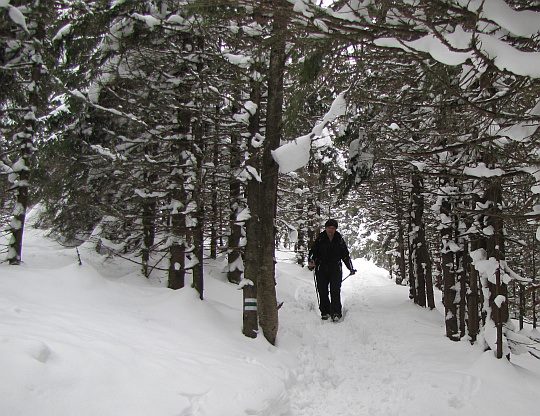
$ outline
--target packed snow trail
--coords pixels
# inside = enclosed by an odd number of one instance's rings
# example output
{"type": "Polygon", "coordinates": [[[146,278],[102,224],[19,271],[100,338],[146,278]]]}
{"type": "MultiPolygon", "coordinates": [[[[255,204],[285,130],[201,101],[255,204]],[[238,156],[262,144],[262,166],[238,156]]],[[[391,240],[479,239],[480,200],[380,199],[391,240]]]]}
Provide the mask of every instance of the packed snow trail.
{"type": "MultiPolygon", "coordinates": [[[[300,362],[297,384],[289,391],[293,411],[298,415],[319,415],[398,414],[403,400],[408,399],[400,394],[400,385],[404,385],[411,374],[410,364],[404,362],[396,348],[399,343],[391,328],[387,328],[375,312],[369,311],[373,288],[394,284],[389,279],[383,280],[372,274],[367,274],[360,269],[359,273],[344,282],[342,300],[345,312],[344,320],[340,323],[322,322],[319,316],[317,303],[313,301],[314,291],[312,285],[300,287],[296,294],[296,304],[290,306],[293,312],[290,316],[295,320],[296,333],[303,341],[298,350],[300,362]],[[361,286],[358,279],[362,279],[361,286]]],[[[287,326],[283,312],[281,327],[284,333],[287,326]]]]}
{"type": "Polygon", "coordinates": [[[526,355],[512,357],[512,362],[494,359],[494,355],[464,341],[456,343],[445,338],[442,309],[430,311],[414,305],[408,298],[408,288],[395,285],[383,270],[364,260],[354,261],[358,273],[344,281],[342,293],[345,315],[342,323],[320,321],[312,273],[292,263],[291,258],[278,258],[276,278],[279,301],[285,302],[279,312],[279,333],[276,347],[269,345],[261,334],[255,340],[242,336],[242,291],[228,282],[223,271],[226,258],[205,261],[205,301],[201,301],[187,280],[185,289],[173,291],[166,288],[166,279],[147,279],[141,276],[138,265],[122,259],[99,255],[91,243],[79,247],[83,265],[79,267],[77,250],[60,246],[29,226],[25,229],[24,262],[21,266],[0,265],[0,415],[19,416],[361,416],[431,416],[496,416],[510,414],[536,415],[540,407],[540,361],[526,355]]]}
{"type": "MultiPolygon", "coordinates": [[[[285,303],[280,314],[281,347],[289,349],[298,356],[299,366],[294,371],[293,381],[289,388],[292,416],[354,416],[373,415],[378,416],[405,415],[501,415],[518,410],[525,411],[537,400],[533,389],[527,388],[529,401],[521,404],[513,401],[492,400],[494,391],[498,398],[507,397],[507,384],[522,370],[503,360],[496,361],[490,352],[485,353],[467,342],[454,343],[445,338],[443,316],[439,310],[429,310],[415,305],[408,299],[408,287],[396,286],[385,271],[366,261],[358,260],[354,262],[358,273],[347,279],[342,285],[342,301],[345,312],[344,321],[339,323],[325,322],[320,319],[312,274],[304,272],[288,275],[295,270],[281,263],[277,281],[295,281],[298,285],[293,299],[285,303]],[[493,365],[505,376],[497,381],[492,378],[493,365]]],[[[536,386],[540,381],[535,377],[536,386]]]]}

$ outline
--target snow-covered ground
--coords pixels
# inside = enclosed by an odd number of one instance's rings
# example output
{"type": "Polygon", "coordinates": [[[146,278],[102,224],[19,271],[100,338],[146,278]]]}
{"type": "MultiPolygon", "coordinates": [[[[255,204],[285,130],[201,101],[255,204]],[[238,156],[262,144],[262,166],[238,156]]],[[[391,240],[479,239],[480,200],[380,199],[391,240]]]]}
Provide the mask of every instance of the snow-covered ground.
{"type": "Polygon", "coordinates": [[[254,341],[241,335],[242,294],[221,275],[222,261],[205,264],[205,301],[200,301],[192,287],[177,291],[165,289],[164,284],[139,277],[137,265],[117,259],[111,261],[84,247],[80,249],[83,266],[79,266],[75,249],[65,248],[43,237],[43,233],[29,228],[25,231],[24,264],[19,267],[0,264],[0,416],[204,416],[281,415],[296,416],[481,415],[492,416],[512,414],[534,415],[540,412],[540,361],[528,355],[513,356],[511,362],[498,359],[465,341],[456,343],[446,340],[441,309],[430,311],[414,306],[408,299],[407,288],[394,285],[385,271],[364,260],[354,261],[359,272],[343,283],[344,322],[322,322],[319,317],[311,272],[289,262],[283,253],[277,266],[278,294],[282,304],[277,347],[270,346],[261,335],[254,341]]]}

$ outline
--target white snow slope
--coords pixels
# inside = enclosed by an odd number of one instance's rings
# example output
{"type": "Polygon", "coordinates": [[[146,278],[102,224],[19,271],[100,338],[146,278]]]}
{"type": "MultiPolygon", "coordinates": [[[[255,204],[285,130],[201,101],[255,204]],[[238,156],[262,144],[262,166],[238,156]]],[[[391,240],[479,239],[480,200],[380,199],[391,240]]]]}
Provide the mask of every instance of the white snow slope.
{"type": "Polygon", "coordinates": [[[445,338],[441,308],[431,311],[414,306],[409,300],[407,288],[394,285],[385,271],[364,260],[354,261],[359,272],[343,283],[344,322],[322,322],[319,317],[311,272],[283,259],[277,265],[278,296],[284,304],[280,311],[280,325],[277,347],[270,346],[261,335],[254,341],[241,335],[242,293],[222,276],[223,260],[205,265],[205,301],[200,301],[188,282],[183,290],[173,291],[139,276],[138,266],[125,261],[108,259],[81,247],[82,267],[77,264],[76,249],[63,248],[31,228],[26,229],[23,266],[0,265],[0,416],[209,416],[274,415],[304,416],[419,415],[531,415],[540,413],[540,361],[526,354],[500,360],[465,341],[456,343],[445,338]]]}

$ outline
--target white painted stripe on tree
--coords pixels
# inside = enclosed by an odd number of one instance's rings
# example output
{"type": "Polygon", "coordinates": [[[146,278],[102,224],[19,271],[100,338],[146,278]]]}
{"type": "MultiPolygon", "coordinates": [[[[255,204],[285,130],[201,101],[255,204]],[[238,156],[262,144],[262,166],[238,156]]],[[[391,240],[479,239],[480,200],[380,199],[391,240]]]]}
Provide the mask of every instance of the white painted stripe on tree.
{"type": "Polygon", "coordinates": [[[244,310],[247,311],[257,311],[257,299],[255,298],[245,298],[244,301],[244,310]]]}

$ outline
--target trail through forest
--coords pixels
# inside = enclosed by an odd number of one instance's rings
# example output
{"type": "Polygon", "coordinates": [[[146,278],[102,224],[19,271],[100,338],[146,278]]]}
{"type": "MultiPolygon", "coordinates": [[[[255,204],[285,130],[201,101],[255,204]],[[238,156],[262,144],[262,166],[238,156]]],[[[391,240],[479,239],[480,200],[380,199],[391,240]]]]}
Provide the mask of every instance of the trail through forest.
{"type": "Polygon", "coordinates": [[[311,271],[294,264],[289,255],[280,251],[277,265],[278,299],[283,302],[277,346],[272,347],[260,335],[255,341],[241,335],[242,291],[225,280],[223,258],[205,263],[205,301],[201,301],[188,282],[183,290],[170,291],[164,281],[141,278],[137,264],[97,254],[90,244],[79,248],[83,266],[79,265],[76,249],[62,246],[45,237],[45,232],[28,228],[25,232],[25,258],[22,266],[0,264],[0,414],[12,416],[245,416],[322,416],[457,415],[492,416],[512,414],[537,414],[540,409],[540,362],[529,355],[513,356],[511,362],[495,359],[492,353],[465,341],[454,343],[444,337],[442,307],[432,311],[415,306],[408,298],[408,289],[392,282],[387,272],[364,260],[353,261],[358,272],[343,283],[344,322],[322,322],[319,316],[311,271]]]}
{"type": "MultiPolygon", "coordinates": [[[[313,279],[303,273],[297,284],[293,302],[287,302],[281,315],[281,333],[290,331],[299,342],[293,349],[299,360],[296,382],[289,390],[293,414],[302,416],[327,415],[501,415],[533,408],[540,409],[540,401],[535,391],[539,385],[540,365],[531,356],[514,356],[511,363],[494,359],[491,352],[484,352],[477,346],[472,346],[466,341],[454,343],[444,337],[443,309],[439,299],[439,309],[430,311],[416,306],[408,298],[408,288],[396,286],[385,271],[366,261],[356,259],[357,274],[343,282],[342,294],[346,315],[342,323],[322,322],[316,313],[317,301],[313,289],[313,279]],[[520,362],[524,365],[532,365],[536,374],[520,366],[520,362]],[[514,391],[516,384],[521,385],[520,391],[514,391]]],[[[295,273],[294,269],[280,264],[282,273],[295,273]]]]}

